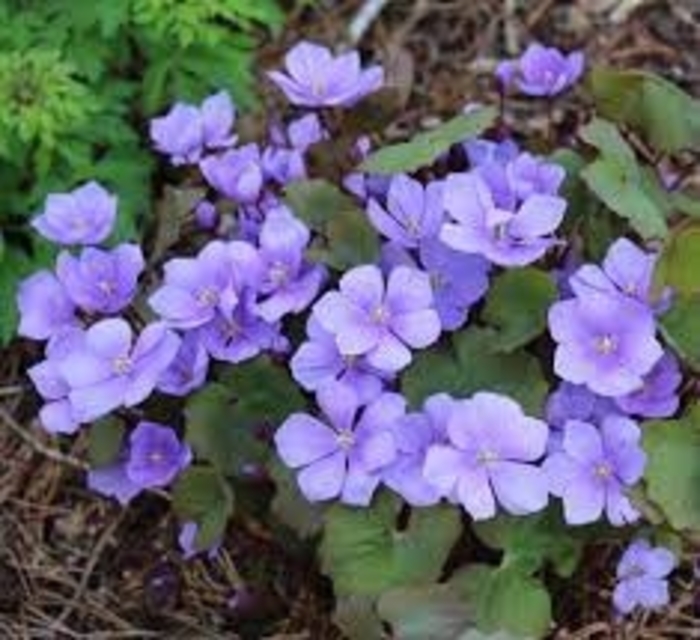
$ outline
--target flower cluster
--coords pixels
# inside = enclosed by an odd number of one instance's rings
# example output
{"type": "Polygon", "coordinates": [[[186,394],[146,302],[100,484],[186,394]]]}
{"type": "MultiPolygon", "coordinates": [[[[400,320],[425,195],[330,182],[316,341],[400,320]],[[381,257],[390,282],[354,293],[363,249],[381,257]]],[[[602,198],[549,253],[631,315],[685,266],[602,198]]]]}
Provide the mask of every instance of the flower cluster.
{"type": "MultiPolygon", "coordinates": [[[[285,56],[286,69],[268,75],[295,108],[295,119],[273,123],[262,141],[243,141],[235,131],[236,109],[225,92],[208,97],[201,105],[178,104],[150,124],[152,144],[175,166],[187,165],[191,181],[197,172],[207,195],[193,206],[193,254],[167,256],[160,277],[134,244],[105,244],[116,218],[117,200],[94,182],[66,194],[51,194],[33,225],[45,238],[64,246],[54,268],[25,279],[18,293],[21,335],[45,342],[45,358],[28,372],[44,403],[39,416],[46,431],[65,434],[116,412],[129,428],[114,461],[89,471],[88,486],[125,504],[144,490],[170,486],[195,458],[178,427],[150,421],[147,400],[161,394],[184,399],[214,376],[212,362],[235,366],[266,352],[288,367],[294,381],[309,394],[313,408],[292,413],[275,428],[274,447],[309,502],[334,501],[367,507],[382,485],[416,508],[445,501],[461,507],[474,520],[541,512],[556,499],[569,526],[605,520],[620,528],[642,517],[629,494],[643,478],[647,462],[639,419],[672,417],[680,407],[681,366],[659,337],[657,322],[672,302],[672,291],[656,292],[652,284],[657,255],[623,237],[612,243],[601,265],[582,263],[573,247],[567,250],[556,299],[541,315],[541,352],[552,355],[556,384],[542,409],[478,386],[463,394],[436,393],[418,398],[419,409],[410,410],[402,378],[419,351],[448,343],[443,334],[472,331],[470,324],[489,320],[479,309],[493,279],[509,269],[540,272],[563,257],[566,243],[560,232],[568,209],[562,190],[567,172],[556,162],[523,150],[500,130],[457,145],[465,161],[456,169],[373,176],[351,168],[339,181],[358,209],[351,212],[375,237],[379,251],[376,261],[356,260],[343,272],[322,257],[329,240],[289,198],[292,183],[307,179],[314,169],[309,150],[334,142],[333,119],[324,118],[323,108],[350,108],[383,85],[381,67],[362,68],[356,51],[335,56],[326,48],[305,41],[285,56]]],[[[668,552],[637,541],[620,562],[614,600],[618,611],[628,613],[638,604],[655,607],[669,600],[665,580],[675,562],[668,552]]],[[[533,96],[554,96],[572,85],[583,73],[583,57],[533,45],[518,59],[499,66],[500,82],[533,96]]],[[[185,556],[194,556],[200,522],[184,521],[179,540],[185,556]]],[[[369,154],[370,138],[360,136],[345,153],[354,160],[369,154]]]]}

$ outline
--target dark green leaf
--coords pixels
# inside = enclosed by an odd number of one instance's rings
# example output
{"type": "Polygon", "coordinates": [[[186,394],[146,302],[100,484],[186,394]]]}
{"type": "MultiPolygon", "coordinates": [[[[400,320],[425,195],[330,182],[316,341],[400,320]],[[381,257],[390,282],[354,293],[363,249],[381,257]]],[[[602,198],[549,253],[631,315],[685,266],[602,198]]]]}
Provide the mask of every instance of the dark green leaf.
{"type": "Polygon", "coordinates": [[[509,352],[529,342],[543,332],[547,325],[547,314],[549,307],[557,298],[556,286],[550,275],[533,267],[505,271],[492,282],[486,301],[482,318],[499,331],[494,340],[499,350],[509,352]]]}
{"type": "Polygon", "coordinates": [[[648,456],[645,472],[645,477],[648,495],[664,513],[672,527],[678,531],[688,529],[700,532],[700,407],[696,404],[684,419],[647,422],[644,427],[643,438],[643,445],[648,456]]]}
{"type": "Polygon", "coordinates": [[[655,287],[660,293],[664,287],[669,286],[682,295],[700,293],[700,223],[692,222],[676,228],[668,237],[656,265],[654,277],[655,287]]]}
{"type": "Polygon", "coordinates": [[[234,497],[230,487],[222,476],[213,467],[193,466],[184,471],[175,484],[172,493],[174,510],[182,521],[193,521],[197,523],[198,529],[195,545],[197,549],[207,549],[222,538],[229,518],[233,511],[234,503],[234,497]]]}
{"type": "Polygon", "coordinates": [[[460,397],[469,396],[480,390],[502,393],[511,397],[522,404],[524,410],[531,415],[540,414],[548,388],[537,359],[522,351],[510,354],[498,352],[497,334],[491,330],[471,327],[454,334],[451,349],[427,350],[417,355],[412,365],[406,370],[401,379],[401,389],[413,407],[419,408],[426,397],[434,393],[445,392],[460,397]]]}
{"type": "Polygon", "coordinates": [[[497,117],[497,109],[490,107],[486,107],[456,117],[432,130],[418,134],[411,141],[390,146],[381,149],[367,157],[359,167],[360,171],[369,173],[390,174],[414,171],[424,166],[430,165],[453,145],[477,136],[493,125],[497,117]]]}
{"type": "Polygon", "coordinates": [[[98,467],[106,466],[116,461],[121,452],[125,430],[122,421],[115,417],[107,417],[92,423],[88,432],[88,458],[91,466],[98,467]]]}
{"type": "Polygon", "coordinates": [[[270,507],[272,514],[284,524],[294,530],[296,534],[302,538],[307,538],[321,531],[323,524],[324,505],[310,502],[302,495],[298,487],[295,474],[275,458],[268,466],[268,470],[275,483],[275,494],[270,507]]]}
{"type": "Polygon", "coordinates": [[[374,597],[350,595],[336,598],[336,606],[333,616],[333,621],[341,630],[349,640],[384,640],[385,636],[382,622],[377,615],[374,597]]]}
{"type": "Polygon", "coordinates": [[[336,593],[343,595],[356,594],[377,595],[392,587],[430,583],[439,576],[446,558],[460,531],[460,521],[458,511],[452,507],[442,506],[418,509],[412,512],[406,528],[400,531],[396,530],[397,501],[387,493],[380,493],[369,508],[352,508],[336,504],[327,511],[321,552],[323,571],[332,577],[336,593]]]}

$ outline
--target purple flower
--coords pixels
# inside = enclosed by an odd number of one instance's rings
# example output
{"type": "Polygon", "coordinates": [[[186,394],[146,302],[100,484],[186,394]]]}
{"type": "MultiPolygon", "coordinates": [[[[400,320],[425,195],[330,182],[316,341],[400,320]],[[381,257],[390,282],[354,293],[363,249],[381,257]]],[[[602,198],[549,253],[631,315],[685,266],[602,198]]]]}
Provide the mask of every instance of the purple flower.
{"type": "Polygon", "coordinates": [[[17,296],[17,304],[20,316],[18,335],[38,340],[46,340],[59,333],[66,328],[78,326],[78,321],[75,315],[75,307],[63,286],[51,272],[42,270],[23,280],[19,286],[17,296]]]}
{"type": "Polygon", "coordinates": [[[166,263],[164,283],[149,299],[149,304],[170,326],[185,329],[199,327],[212,321],[220,314],[230,319],[246,287],[256,287],[262,276],[262,265],[257,250],[248,243],[238,241],[226,242],[215,240],[207,244],[195,258],[176,258],[166,263]]]}
{"type": "Polygon", "coordinates": [[[286,132],[289,145],[294,149],[304,152],[310,147],[324,139],[327,135],[318,116],[314,113],[310,113],[296,119],[289,124],[286,132]]]}
{"type": "Polygon", "coordinates": [[[268,77],[280,88],[291,103],[298,106],[313,107],[351,107],[369,94],[381,88],[384,81],[384,74],[381,67],[377,66],[362,70],[358,52],[353,51],[334,57],[327,47],[305,41],[294,46],[285,56],[286,74],[278,71],[269,72],[268,77]]]}
{"type": "Polygon", "coordinates": [[[444,206],[454,222],[445,223],[440,233],[440,239],[455,250],[481,255],[496,264],[503,266],[523,266],[538,260],[557,242],[551,235],[561,223],[566,207],[566,201],[556,196],[537,194],[529,196],[516,211],[498,208],[486,183],[476,173],[464,174],[452,174],[445,180],[444,195],[444,206]]]}
{"type": "Polygon", "coordinates": [[[141,421],[130,434],[129,445],[129,455],[125,465],[126,474],[131,482],[143,488],[151,488],[167,486],[191,463],[192,453],[188,445],[181,443],[177,436],[171,427],[151,422],[141,421]]]}
{"type": "Polygon", "coordinates": [[[209,358],[206,350],[198,338],[195,332],[189,330],[183,337],[175,357],[159,378],[156,388],[161,392],[176,396],[185,396],[205,383],[209,364],[209,358]]]}
{"type": "Polygon", "coordinates": [[[90,247],[83,249],[79,257],[75,257],[66,251],[62,252],[57,259],[56,271],[58,277],[68,295],[77,306],[89,313],[115,314],[130,304],[137,290],[137,281],[145,265],[141,250],[136,244],[121,244],[109,252],[90,247]]]}
{"type": "Polygon", "coordinates": [[[397,446],[397,459],[383,471],[383,479],[385,484],[401,496],[412,506],[428,506],[438,503],[441,497],[440,491],[433,485],[427,481],[423,473],[426,454],[431,446],[445,443],[447,436],[447,425],[455,409],[459,409],[459,403],[446,394],[442,393],[427,398],[421,412],[408,414],[393,423],[392,428],[397,446]]]}
{"type": "Polygon", "coordinates": [[[596,394],[611,397],[620,396],[634,391],[642,386],[643,378],[663,355],[662,347],[656,339],[654,317],[648,309],[619,295],[610,295],[590,290],[585,297],[566,300],[554,304],[549,311],[549,327],[552,336],[557,343],[555,355],[554,370],[563,379],[576,384],[585,384],[596,394]]]}
{"type": "Polygon", "coordinates": [[[92,181],[68,193],[60,194],[51,194],[47,197],[43,213],[32,220],[32,226],[45,238],[58,244],[67,245],[83,245],[98,244],[108,237],[115,222],[117,211],[117,199],[97,183],[92,181]]]}
{"type": "Polygon", "coordinates": [[[650,296],[653,274],[657,258],[657,254],[647,253],[625,238],[620,238],[610,246],[602,265],[602,269],[595,265],[583,265],[571,276],[570,283],[573,290],[581,297],[585,296],[591,289],[601,292],[613,294],[621,294],[646,306],[651,304],[650,296]]]}
{"type": "Polygon", "coordinates": [[[440,321],[436,311],[432,308],[433,298],[428,276],[422,272],[406,267],[397,267],[390,273],[386,286],[380,270],[374,266],[367,265],[354,268],[344,274],[340,281],[340,290],[327,293],[314,305],[314,314],[324,329],[334,335],[341,354],[348,356],[365,355],[367,363],[381,371],[394,372],[401,370],[412,361],[410,348],[424,348],[435,342],[440,334],[440,321]]]}
{"type": "Polygon", "coordinates": [[[556,163],[548,162],[542,158],[537,157],[529,153],[521,153],[506,165],[506,171],[509,183],[515,195],[520,201],[524,201],[531,196],[536,194],[556,196],[566,176],[564,168],[556,163]]]}
{"type": "Polygon", "coordinates": [[[625,417],[612,415],[603,419],[600,429],[589,423],[570,419],[565,425],[561,450],[550,455],[544,463],[544,469],[548,477],[551,493],[563,499],[565,520],[569,524],[576,525],[590,523],[599,519],[604,509],[610,523],[618,527],[637,520],[639,515],[625,494],[625,490],[641,479],[646,462],[646,456],[640,445],[641,432],[636,423],[625,417]]]}
{"type": "Polygon", "coordinates": [[[46,359],[28,369],[27,373],[39,394],[46,401],[39,413],[39,418],[42,426],[48,433],[74,433],[79,429],[80,423],[74,418],[72,406],[68,398],[71,388],[61,373],[59,363],[72,352],[81,348],[84,341],[84,331],[74,328],[65,330],[53,337],[46,347],[46,359]]]}
{"type": "Polygon", "coordinates": [[[121,505],[125,506],[137,495],[142,491],[142,487],[130,480],[126,472],[125,463],[125,453],[118,462],[102,467],[90,469],[88,473],[87,481],[89,489],[108,497],[114,497],[121,505]]]}
{"type": "Polygon", "coordinates": [[[325,330],[312,313],[307,324],[307,335],[309,339],[301,345],[290,361],[290,367],[294,378],[306,391],[317,391],[322,387],[332,382],[346,385],[353,390],[361,404],[365,404],[373,400],[382,392],[387,374],[374,369],[368,364],[364,356],[343,356],[340,352],[333,335],[325,330]]]}
{"type": "Polygon", "coordinates": [[[260,232],[259,245],[259,254],[262,261],[264,275],[258,291],[264,299],[257,304],[257,311],[262,318],[269,322],[275,322],[290,313],[297,313],[305,309],[317,295],[326,275],[324,268],[307,262],[304,257],[306,248],[310,238],[310,233],[306,225],[292,215],[286,207],[282,206],[268,211],[260,232]]]}
{"type": "Polygon", "coordinates": [[[656,609],[667,605],[670,599],[669,594],[668,577],[677,564],[674,554],[668,549],[660,546],[652,548],[648,541],[640,539],[631,543],[623,554],[617,567],[617,582],[613,594],[613,602],[616,610],[621,614],[625,615],[631,613],[638,605],[644,609],[656,609]]]}
{"type": "Polygon", "coordinates": [[[194,215],[197,226],[201,229],[206,231],[213,230],[218,226],[219,220],[219,215],[214,204],[208,200],[202,200],[195,206],[194,215]]]}
{"type": "Polygon", "coordinates": [[[541,468],[531,464],[544,456],[549,428],[544,422],[525,416],[517,403],[502,395],[480,391],[470,399],[459,401],[452,411],[447,426],[448,445],[432,445],[427,453],[424,468],[424,477],[443,495],[461,503],[465,510],[476,520],[491,518],[496,514],[496,500],[508,512],[518,516],[545,509],[548,499],[547,479],[541,468]]]}
{"type": "Polygon", "coordinates": [[[166,115],[152,120],[150,126],[150,134],[157,150],[164,154],[171,156],[171,160],[174,165],[192,164],[197,163],[205,149],[212,150],[226,148],[232,146],[236,139],[231,133],[235,118],[235,108],[228,94],[223,91],[206,98],[200,107],[181,103],[176,103],[166,115]]]}
{"type": "Polygon", "coordinates": [[[424,187],[417,181],[403,174],[399,174],[393,177],[389,186],[386,210],[374,199],[370,199],[367,205],[367,214],[374,227],[388,239],[404,247],[415,248],[420,240],[436,236],[443,221],[442,182],[433,182],[424,187]]]}
{"type": "Polygon", "coordinates": [[[506,87],[514,85],[524,94],[537,97],[544,96],[550,97],[559,94],[577,82],[583,73],[585,60],[583,53],[578,51],[565,55],[555,48],[545,47],[537,43],[532,43],[526,50],[519,59],[501,62],[496,71],[496,75],[501,84],[506,87]]]}
{"type": "Polygon", "coordinates": [[[281,185],[285,185],[305,178],[307,174],[303,155],[299,150],[274,147],[269,147],[264,149],[261,157],[261,165],[265,179],[271,180],[281,185]]]}
{"type": "Polygon", "coordinates": [[[281,426],[274,436],[278,453],[286,465],[294,469],[301,469],[297,478],[300,489],[309,501],[322,501],[338,497],[347,504],[367,506],[380,482],[382,469],[394,461],[397,451],[391,425],[405,413],[405,400],[398,394],[384,393],[364,408],[358,420],[359,402],[354,392],[345,385],[328,384],[318,391],[317,400],[326,421],[321,420],[305,413],[293,413],[281,426]]]}
{"type": "Polygon", "coordinates": [[[567,421],[574,420],[599,424],[607,415],[620,413],[612,399],[597,395],[583,385],[577,385],[567,382],[562,382],[548,398],[545,410],[546,421],[552,426],[562,430],[567,421]]]}
{"type": "Polygon", "coordinates": [[[194,557],[201,552],[206,552],[209,559],[214,559],[218,553],[221,546],[221,540],[217,540],[209,547],[205,549],[199,549],[196,545],[196,539],[199,531],[199,527],[197,523],[193,521],[187,521],[182,526],[178,538],[178,543],[183,553],[184,560],[188,560],[194,557]]]}
{"type": "Polygon", "coordinates": [[[90,422],[121,406],[135,406],[147,398],[153,390],[162,374],[176,356],[180,343],[179,338],[161,323],[155,323],[146,327],[134,342],[131,326],[121,318],[101,320],[86,330],[83,348],[73,351],[59,362],[59,371],[71,389],[69,396],[75,419],[80,422],[90,422]]]}
{"type": "Polygon", "coordinates": [[[241,147],[227,151],[220,155],[211,155],[202,159],[199,164],[201,171],[209,185],[225,196],[239,203],[245,204],[254,203],[260,198],[264,180],[262,161],[258,144],[251,143],[241,147]]]}
{"type": "Polygon", "coordinates": [[[429,276],[433,292],[435,308],[439,316],[443,330],[450,331],[459,328],[466,322],[470,307],[482,297],[488,289],[490,264],[480,256],[467,254],[450,248],[436,238],[424,240],[420,245],[419,250],[420,262],[429,276]]]}
{"type": "Polygon", "coordinates": [[[202,344],[212,358],[233,363],[238,363],[255,357],[263,351],[267,350],[285,352],[288,347],[288,342],[280,333],[279,323],[273,324],[267,322],[260,318],[254,310],[250,295],[246,295],[234,309],[232,313],[226,316],[221,313],[217,313],[212,321],[197,330],[197,334],[202,344]]]}
{"type": "Polygon", "coordinates": [[[677,361],[673,355],[666,353],[644,378],[642,387],[624,396],[615,398],[616,405],[624,412],[648,418],[662,418],[672,416],[678,408],[680,400],[677,392],[682,380],[682,375],[677,361]]]}
{"type": "Polygon", "coordinates": [[[503,166],[518,156],[519,150],[517,143],[513,140],[509,138],[499,142],[495,142],[482,138],[477,138],[467,141],[463,145],[468,157],[471,166],[474,167],[495,163],[503,166]]]}

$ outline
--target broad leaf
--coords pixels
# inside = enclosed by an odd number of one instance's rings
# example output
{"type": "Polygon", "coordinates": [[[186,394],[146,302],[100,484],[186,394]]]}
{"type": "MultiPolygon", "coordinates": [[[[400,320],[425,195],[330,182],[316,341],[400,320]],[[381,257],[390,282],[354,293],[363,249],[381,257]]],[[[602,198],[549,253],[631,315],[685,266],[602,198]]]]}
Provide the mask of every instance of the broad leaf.
{"type": "Polygon", "coordinates": [[[660,318],[660,328],[666,341],[688,366],[700,373],[700,296],[675,296],[671,309],[660,318]]]}
{"type": "Polygon", "coordinates": [[[499,353],[497,334],[491,330],[469,327],[453,335],[451,348],[444,347],[423,352],[416,356],[413,363],[404,373],[401,379],[401,389],[413,407],[419,408],[426,397],[435,393],[444,392],[460,397],[469,396],[478,391],[492,391],[510,396],[521,404],[526,412],[537,416],[541,411],[548,388],[537,359],[522,351],[510,354],[499,353]]]}
{"type": "Polygon", "coordinates": [[[268,466],[268,470],[275,483],[275,494],[270,506],[271,513],[282,523],[294,530],[296,534],[302,538],[307,538],[321,531],[323,524],[323,513],[326,506],[319,503],[311,503],[302,495],[297,483],[294,473],[275,458],[268,466]]]}
{"type": "Polygon", "coordinates": [[[232,490],[223,477],[214,468],[206,466],[196,466],[186,469],[178,479],[173,488],[173,506],[178,516],[183,522],[190,521],[197,522],[198,530],[195,542],[196,549],[205,549],[210,547],[223,537],[228,520],[233,511],[234,501],[232,490]]]}
{"type": "Polygon", "coordinates": [[[506,271],[494,280],[487,296],[483,319],[499,331],[494,341],[500,351],[510,352],[520,346],[526,344],[543,332],[547,325],[547,312],[550,305],[557,299],[557,291],[553,279],[546,273],[535,268],[530,267],[521,269],[506,271]]]}
{"type": "Polygon", "coordinates": [[[497,116],[497,109],[490,107],[485,107],[456,117],[432,130],[418,134],[411,141],[386,147],[372,154],[363,161],[358,170],[369,173],[388,174],[412,172],[422,167],[430,165],[443,153],[447,152],[452,145],[478,136],[495,123],[497,116]]]}
{"type": "Polygon", "coordinates": [[[368,595],[380,594],[392,587],[430,583],[438,578],[448,554],[459,534],[460,520],[458,511],[452,507],[444,506],[416,509],[412,513],[404,530],[396,530],[396,522],[398,502],[389,493],[380,493],[369,508],[352,508],[336,504],[327,511],[321,553],[323,571],[332,578],[336,592],[341,595],[359,594],[368,595]]]}
{"type": "Polygon", "coordinates": [[[691,222],[677,228],[668,236],[665,245],[657,262],[654,276],[655,288],[661,292],[668,285],[681,294],[687,294],[700,293],[700,222],[691,222]]]}
{"type": "Polygon", "coordinates": [[[342,631],[349,640],[385,640],[385,635],[382,622],[376,613],[376,598],[369,596],[362,596],[350,595],[336,598],[336,605],[333,615],[333,621],[342,631]]]}
{"type": "Polygon", "coordinates": [[[122,451],[123,441],[125,431],[124,426],[121,420],[113,416],[104,418],[93,423],[88,431],[88,459],[91,466],[98,467],[107,466],[116,461],[122,451]]]}
{"type": "Polygon", "coordinates": [[[677,530],[690,529],[700,533],[700,408],[696,405],[686,417],[679,420],[653,421],[645,424],[643,436],[643,445],[648,457],[645,474],[648,495],[664,513],[672,527],[677,530]]]}
{"type": "Polygon", "coordinates": [[[628,165],[635,165],[637,161],[634,150],[628,144],[615,125],[601,118],[596,118],[580,129],[579,135],[585,142],[599,150],[603,155],[615,158],[623,164],[628,165]]]}

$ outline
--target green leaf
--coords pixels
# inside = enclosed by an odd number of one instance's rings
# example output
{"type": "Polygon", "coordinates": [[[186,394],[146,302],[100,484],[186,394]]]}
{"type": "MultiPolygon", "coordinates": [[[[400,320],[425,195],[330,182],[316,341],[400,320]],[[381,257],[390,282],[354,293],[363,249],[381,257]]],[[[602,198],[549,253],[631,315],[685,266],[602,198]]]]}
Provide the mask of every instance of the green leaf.
{"type": "Polygon", "coordinates": [[[365,215],[352,198],[330,183],[319,178],[291,183],[286,187],[285,201],[298,217],[306,222],[318,235],[309,251],[311,258],[339,270],[344,270],[355,265],[375,262],[379,252],[379,241],[376,233],[365,215]]]}
{"type": "Polygon", "coordinates": [[[675,229],[667,238],[663,249],[655,267],[654,282],[655,288],[660,292],[668,285],[681,294],[689,294],[700,293],[700,222],[691,222],[675,229]]]}
{"type": "Polygon", "coordinates": [[[675,296],[670,310],[660,318],[660,328],[666,341],[685,363],[695,371],[700,373],[700,296],[675,296]]]}
{"type": "Polygon", "coordinates": [[[88,459],[91,466],[99,467],[106,466],[116,461],[121,452],[125,430],[122,421],[115,417],[107,417],[92,423],[88,432],[88,459]]]}
{"type": "Polygon", "coordinates": [[[643,446],[648,456],[645,472],[645,477],[648,495],[663,512],[673,528],[678,531],[689,529],[700,533],[700,406],[695,405],[688,415],[678,420],[656,421],[647,422],[644,426],[643,435],[643,446]]]}
{"type": "Polygon", "coordinates": [[[284,524],[294,530],[296,534],[302,538],[307,538],[320,532],[323,525],[323,517],[325,506],[319,503],[311,503],[303,495],[298,487],[295,474],[276,458],[268,466],[268,471],[275,483],[275,494],[270,506],[270,510],[275,517],[284,524]]]}
{"type": "Polygon", "coordinates": [[[277,428],[290,414],[305,409],[306,401],[299,387],[291,377],[286,366],[274,363],[268,356],[260,356],[253,360],[230,367],[221,376],[221,382],[228,387],[229,391],[236,399],[236,412],[248,427],[263,423],[277,428]]]}
{"type": "Polygon", "coordinates": [[[397,502],[387,493],[380,493],[369,508],[352,508],[336,504],[327,511],[321,553],[323,571],[332,578],[336,592],[341,595],[357,594],[377,595],[392,587],[429,583],[437,579],[450,551],[460,532],[460,518],[457,510],[446,505],[413,510],[404,530],[396,530],[397,502]]]}
{"type": "Polygon", "coordinates": [[[540,581],[523,574],[514,569],[489,567],[485,565],[471,565],[468,569],[455,575],[450,582],[459,585],[475,615],[477,628],[485,632],[495,632],[504,631],[520,638],[526,637],[541,638],[546,637],[551,621],[551,603],[549,594],[540,581]]]}
{"type": "Polygon", "coordinates": [[[579,130],[579,135],[585,142],[599,150],[604,156],[613,157],[624,165],[636,165],[637,162],[635,153],[614,124],[603,119],[599,118],[595,118],[579,130]]]}
{"type": "Polygon", "coordinates": [[[234,503],[234,497],[231,488],[223,477],[213,467],[197,466],[188,468],[180,475],[173,488],[172,494],[174,510],[182,521],[193,521],[197,523],[198,530],[195,542],[195,548],[202,550],[210,547],[223,537],[228,520],[233,511],[234,503]]]}
{"type": "Polygon", "coordinates": [[[547,325],[547,314],[549,307],[557,298],[556,286],[549,274],[533,267],[505,271],[492,282],[487,298],[482,318],[499,331],[494,339],[498,349],[506,352],[510,352],[521,346],[526,344],[543,332],[547,325]]]}
{"type": "Polygon", "coordinates": [[[664,211],[644,190],[641,184],[641,173],[636,165],[628,165],[621,163],[618,157],[604,156],[589,164],[580,175],[592,192],[596,194],[607,207],[630,222],[631,226],[645,239],[666,237],[667,229],[664,211]]]}
{"type": "Polygon", "coordinates": [[[402,587],[383,593],[379,599],[377,607],[380,617],[391,624],[394,637],[403,640],[455,640],[472,627],[473,615],[468,604],[454,586],[447,584],[402,587]]]}
{"type": "Polygon", "coordinates": [[[551,562],[560,577],[570,577],[577,567],[583,548],[583,539],[566,527],[559,513],[552,508],[544,512],[524,517],[518,516],[500,515],[492,519],[474,523],[474,531],[485,544],[493,548],[503,550],[505,554],[504,563],[509,567],[517,567],[520,572],[529,575],[541,569],[545,562],[551,562]]]}
{"type": "Polygon", "coordinates": [[[333,617],[334,624],[339,627],[346,637],[350,640],[385,640],[385,635],[382,623],[377,614],[374,597],[350,595],[344,597],[336,598],[336,605],[333,617]]]}
{"type": "Polygon", "coordinates": [[[590,86],[598,111],[605,117],[616,122],[627,125],[641,132],[656,150],[668,153],[674,153],[683,149],[696,148],[700,145],[700,111],[697,101],[676,86],[661,77],[648,72],[636,71],[623,71],[609,68],[597,67],[589,73],[590,86]]]}
{"type": "Polygon", "coordinates": [[[8,248],[4,253],[3,258],[0,262],[0,300],[4,301],[0,306],[0,346],[8,343],[15,333],[17,327],[18,315],[16,304],[17,289],[20,281],[28,272],[31,268],[29,258],[22,252],[8,248]]]}
{"type": "Polygon", "coordinates": [[[418,134],[411,141],[385,147],[367,157],[357,170],[368,173],[389,174],[406,172],[410,173],[424,166],[430,165],[453,145],[480,135],[495,123],[498,111],[492,107],[486,107],[456,117],[432,130],[418,134]]]}
{"type": "Polygon", "coordinates": [[[401,389],[413,408],[419,408],[426,397],[435,393],[444,392],[460,397],[469,396],[478,391],[490,391],[508,395],[520,403],[529,415],[540,415],[548,388],[537,359],[523,351],[508,354],[498,352],[499,346],[497,334],[493,330],[470,327],[453,335],[451,348],[430,349],[416,355],[412,364],[404,373],[401,379],[401,389]]]}

